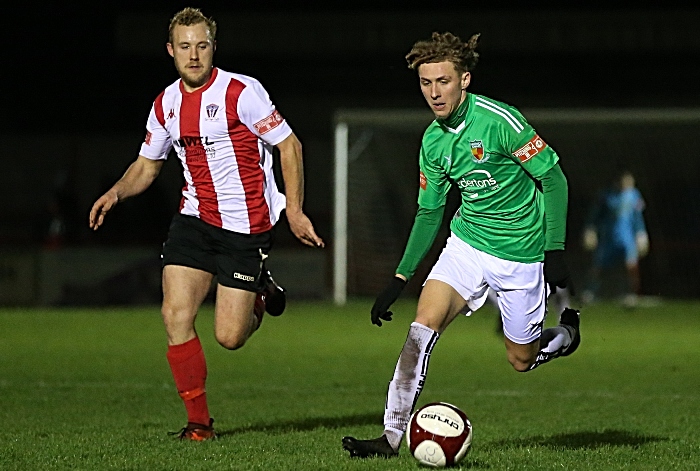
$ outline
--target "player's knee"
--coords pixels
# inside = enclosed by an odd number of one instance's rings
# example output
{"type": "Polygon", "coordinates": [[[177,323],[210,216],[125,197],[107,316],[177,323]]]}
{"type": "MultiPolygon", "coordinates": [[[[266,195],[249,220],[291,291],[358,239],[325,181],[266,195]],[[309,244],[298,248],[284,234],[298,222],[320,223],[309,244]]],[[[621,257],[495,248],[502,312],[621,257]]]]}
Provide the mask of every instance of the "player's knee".
{"type": "Polygon", "coordinates": [[[229,350],[236,350],[244,346],[247,340],[247,337],[243,335],[234,333],[230,333],[226,334],[222,333],[216,333],[216,339],[219,344],[225,348],[229,350]]]}
{"type": "Polygon", "coordinates": [[[440,333],[443,329],[442,323],[431,318],[418,315],[415,319],[415,322],[433,330],[440,333]]]}
{"type": "Polygon", "coordinates": [[[515,370],[515,371],[523,373],[531,370],[532,364],[523,362],[519,362],[517,363],[512,363],[512,365],[515,370]]]}
{"type": "Polygon", "coordinates": [[[447,321],[447,317],[441,313],[437,313],[429,308],[419,305],[414,321],[437,332],[442,332],[446,327],[447,321]]]}
{"type": "Polygon", "coordinates": [[[176,306],[169,304],[163,304],[161,311],[162,318],[165,326],[168,333],[176,333],[182,331],[189,331],[193,326],[194,315],[183,309],[177,308],[176,306]]]}
{"type": "Polygon", "coordinates": [[[518,372],[525,372],[529,371],[531,367],[534,363],[535,359],[528,356],[520,355],[513,353],[508,353],[508,360],[514,369],[518,372]]]}
{"type": "Polygon", "coordinates": [[[172,305],[164,303],[161,308],[161,314],[164,322],[167,324],[173,319],[175,318],[176,312],[176,311],[172,305]]]}

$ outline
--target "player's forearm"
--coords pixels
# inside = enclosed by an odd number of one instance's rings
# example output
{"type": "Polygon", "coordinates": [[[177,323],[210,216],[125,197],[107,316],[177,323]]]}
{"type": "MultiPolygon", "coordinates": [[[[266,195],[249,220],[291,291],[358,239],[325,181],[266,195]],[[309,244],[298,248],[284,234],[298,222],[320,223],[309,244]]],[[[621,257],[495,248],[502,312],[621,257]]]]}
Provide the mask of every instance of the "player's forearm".
{"type": "Polygon", "coordinates": [[[144,192],[153,182],[159,174],[162,167],[163,161],[156,161],[140,156],[129,167],[124,174],[113,186],[110,191],[115,193],[119,201],[126,199],[144,192]]]}
{"type": "Polygon", "coordinates": [[[445,207],[443,206],[431,210],[419,207],[402,259],[397,269],[396,274],[407,280],[413,276],[418,266],[425,256],[433,244],[439,230],[445,207]]]}
{"type": "Polygon", "coordinates": [[[293,134],[279,145],[281,165],[285,188],[286,204],[286,208],[287,214],[302,212],[304,196],[304,179],[303,166],[302,145],[293,134]]]}
{"type": "Polygon", "coordinates": [[[568,184],[566,178],[558,164],[557,164],[544,175],[541,179],[543,191],[545,208],[545,219],[546,229],[545,250],[563,250],[565,246],[566,232],[566,224],[568,205],[568,184]]]}

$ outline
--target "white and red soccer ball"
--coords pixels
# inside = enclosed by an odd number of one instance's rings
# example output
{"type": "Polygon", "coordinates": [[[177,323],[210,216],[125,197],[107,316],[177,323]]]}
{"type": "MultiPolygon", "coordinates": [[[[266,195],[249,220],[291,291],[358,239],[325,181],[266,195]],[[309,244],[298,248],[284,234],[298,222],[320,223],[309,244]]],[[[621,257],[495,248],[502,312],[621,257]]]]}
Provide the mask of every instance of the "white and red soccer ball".
{"type": "Polygon", "coordinates": [[[434,467],[452,466],[464,458],[469,450],[472,439],[472,425],[464,412],[455,406],[447,403],[439,402],[425,405],[414,412],[410,419],[406,436],[406,440],[411,454],[423,465],[434,467]]]}

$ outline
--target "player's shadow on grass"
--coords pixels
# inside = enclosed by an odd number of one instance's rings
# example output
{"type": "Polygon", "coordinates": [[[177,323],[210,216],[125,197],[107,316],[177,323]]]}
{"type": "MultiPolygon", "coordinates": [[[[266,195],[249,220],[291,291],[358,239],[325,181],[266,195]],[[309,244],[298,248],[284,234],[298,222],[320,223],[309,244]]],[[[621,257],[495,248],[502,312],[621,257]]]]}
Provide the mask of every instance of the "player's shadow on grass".
{"type": "Polygon", "coordinates": [[[601,432],[580,432],[559,434],[550,436],[538,436],[527,438],[523,438],[512,440],[505,440],[494,443],[497,446],[522,447],[541,446],[559,449],[569,449],[573,450],[584,449],[595,449],[607,446],[624,446],[636,448],[647,443],[663,441],[667,441],[668,438],[642,434],[621,430],[605,430],[601,432]]]}
{"type": "Polygon", "coordinates": [[[381,425],[383,421],[383,416],[376,414],[365,414],[336,417],[321,417],[293,420],[279,422],[255,424],[216,432],[218,436],[222,436],[252,432],[263,432],[271,434],[278,433],[286,433],[294,431],[309,431],[321,428],[333,429],[356,426],[369,425],[381,425]]]}
{"type": "MultiPolygon", "coordinates": [[[[560,450],[574,450],[585,449],[590,450],[608,446],[625,446],[636,448],[646,443],[669,440],[668,438],[646,435],[620,430],[605,430],[601,432],[581,432],[560,434],[549,436],[537,436],[526,438],[512,439],[490,442],[485,446],[490,449],[499,448],[512,448],[540,446],[560,450]]],[[[468,455],[465,461],[452,469],[491,469],[491,464],[485,461],[474,460],[468,455]]]]}

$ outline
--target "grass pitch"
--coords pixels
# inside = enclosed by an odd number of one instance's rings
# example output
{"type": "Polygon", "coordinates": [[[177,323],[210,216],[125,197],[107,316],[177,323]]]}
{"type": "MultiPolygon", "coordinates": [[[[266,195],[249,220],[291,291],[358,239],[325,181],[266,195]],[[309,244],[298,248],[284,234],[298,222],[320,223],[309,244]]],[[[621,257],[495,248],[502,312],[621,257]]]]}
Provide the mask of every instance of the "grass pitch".
{"type": "MultiPolygon", "coordinates": [[[[196,322],[209,364],[208,399],[220,440],[202,443],[182,443],[166,433],[180,429],[186,421],[184,408],[176,393],[165,356],[166,342],[158,307],[79,310],[3,309],[0,317],[0,470],[107,469],[142,470],[412,470],[418,467],[403,445],[399,459],[350,459],[340,446],[343,435],[371,438],[381,434],[384,395],[416,306],[414,300],[400,301],[395,307],[395,320],[379,328],[369,323],[370,300],[361,300],[340,308],[324,302],[291,302],[282,318],[266,317],[262,327],[242,350],[229,353],[213,341],[211,307],[204,308],[196,322]]],[[[613,304],[598,304],[585,308],[582,315],[582,345],[576,353],[525,374],[515,373],[507,362],[502,341],[495,334],[495,312],[487,306],[469,318],[459,317],[440,339],[432,355],[430,371],[419,405],[433,401],[448,401],[464,409],[474,425],[473,448],[458,468],[484,470],[700,470],[700,303],[667,302],[657,307],[627,311],[613,304]]]]}

